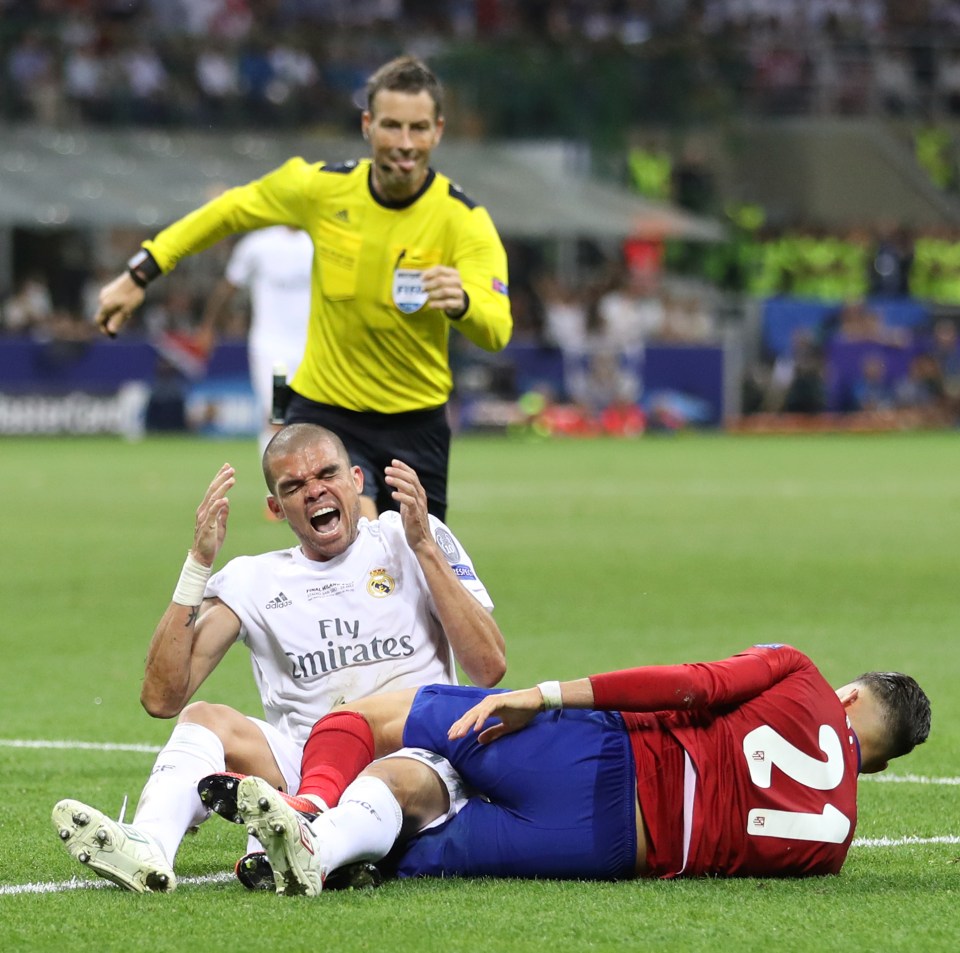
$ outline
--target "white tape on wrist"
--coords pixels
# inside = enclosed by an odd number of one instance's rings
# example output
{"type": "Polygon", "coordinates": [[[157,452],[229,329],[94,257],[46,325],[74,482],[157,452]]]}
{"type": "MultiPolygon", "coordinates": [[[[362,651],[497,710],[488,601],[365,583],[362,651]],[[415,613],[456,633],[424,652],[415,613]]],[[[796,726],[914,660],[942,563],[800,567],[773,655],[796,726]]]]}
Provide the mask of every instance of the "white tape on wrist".
{"type": "Polygon", "coordinates": [[[202,602],[207,582],[212,572],[212,567],[203,566],[188,551],[176,588],[172,597],[172,602],[179,605],[191,607],[199,606],[202,602]]]}
{"type": "Polygon", "coordinates": [[[561,710],[563,707],[561,690],[559,681],[548,681],[537,684],[537,688],[539,689],[543,699],[544,711],[555,710],[561,710]]]}

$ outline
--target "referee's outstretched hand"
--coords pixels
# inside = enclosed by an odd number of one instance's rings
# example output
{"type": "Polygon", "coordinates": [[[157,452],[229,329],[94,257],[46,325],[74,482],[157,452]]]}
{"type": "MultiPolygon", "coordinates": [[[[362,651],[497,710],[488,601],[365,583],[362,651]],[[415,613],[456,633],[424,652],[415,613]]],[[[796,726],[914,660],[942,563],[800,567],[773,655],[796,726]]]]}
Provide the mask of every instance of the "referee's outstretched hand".
{"type": "Polygon", "coordinates": [[[128,272],[124,272],[101,289],[98,296],[99,306],[94,319],[103,334],[114,338],[133,313],[143,302],[145,295],[144,290],[134,282],[128,272]]]}

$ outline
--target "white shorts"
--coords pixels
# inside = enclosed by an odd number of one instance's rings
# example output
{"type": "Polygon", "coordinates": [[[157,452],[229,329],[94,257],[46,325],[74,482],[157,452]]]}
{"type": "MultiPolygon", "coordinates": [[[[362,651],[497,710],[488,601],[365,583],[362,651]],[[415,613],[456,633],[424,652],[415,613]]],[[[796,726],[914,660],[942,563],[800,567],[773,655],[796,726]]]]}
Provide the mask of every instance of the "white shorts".
{"type": "Polygon", "coordinates": [[[406,758],[420,762],[435,772],[447,789],[449,804],[446,814],[437,818],[420,828],[417,833],[439,826],[457,814],[466,804],[472,793],[448,760],[433,752],[415,748],[403,748],[385,756],[382,760],[393,758],[406,758]]]}
{"type": "MultiPolygon", "coordinates": [[[[432,752],[413,748],[403,748],[383,758],[408,758],[424,764],[436,773],[447,790],[449,802],[447,813],[424,826],[421,830],[427,830],[440,825],[456,815],[465,805],[472,794],[448,760],[432,752]]],[[[302,748],[276,728],[261,719],[249,716],[249,720],[261,730],[284,779],[286,791],[291,794],[298,794],[301,778],[301,768],[302,748]]]]}
{"type": "Polygon", "coordinates": [[[295,794],[299,788],[301,777],[300,769],[303,748],[293,740],[273,726],[262,720],[251,716],[247,716],[249,720],[261,730],[278,766],[285,783],[285,789],[288,793],[295,794]]]}

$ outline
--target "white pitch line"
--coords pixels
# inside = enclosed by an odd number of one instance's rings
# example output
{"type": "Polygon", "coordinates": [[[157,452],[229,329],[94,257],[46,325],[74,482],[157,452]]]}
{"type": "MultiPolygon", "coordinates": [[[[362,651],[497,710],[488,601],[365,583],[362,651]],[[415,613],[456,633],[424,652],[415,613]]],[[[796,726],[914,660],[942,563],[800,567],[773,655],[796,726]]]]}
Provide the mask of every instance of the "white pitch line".
{"type": "MultiPolygon", "coordinates": [[[[24,739],[0,739],[0,747],[27,749],[45,749],[110,751],[125,751],[141,753],[156,753],[161,750],[161,746],[139,743],[105,743],[64,740],[24,739]]],[[[935,777],[912,774],[898,775],[878,774],[862,775],[859,780],[878,783],[910,783],[928,785],[960,786],[960,777],[935,777]]]]}
{"type": "Polygon", "coordinates": [[[924,838],[913,836],[908,836],[897,838],[882,837],[878,838],[855,838],[851,844],[855,847],[893,847],[917,845],[944,844],[960,844],[960,836],[954,835],[943,835],[924,838]]]}
{"type": "MultiPolygon", "coordinates": [[[[109,888],[121,889],[112,883],[104,879],[84,879],[75,877],[68,881],[48,883],[34,883],[15,885],[0,885],[0,896],[55,893],[77,890],[109,888]]],[[[224,883],[232,881],[235,877],[234,872],[224,872],[216,874],[183,878],[178,878],[178,885],[188,884],[193,885],[224,883]]]]}
{"type": "MultiPolygon", "coordinates": [[[[75,877],[68,881],[11,885],[0,885],[0,896],[8,896],[55,893],[77,890],[112,888],[117,886],[103,879],[83,879],[75,877]]],[[[873,848],[944,844],[951,845],[960,844],[960,835],[945,835],[923,838],[915,836],[908,836],[897,838],[855,838],[851,846],[858,848],[873,848]]],[[[215,874],[177,879],[179,885],[205,885],[231,882],[236,875],[232,872],[223,872],[215,874]]]]}
{"type": "Polygon", "coordinates": [[[870,781],[882,783],[911,783],[931,785],[946,785],[955,786],[960,785],[960,777],[932,777],[912,774],[900,775],[870,774],[861,776],[860,781],[870,781]]]}
{"type": "Polygon", "coordinates": [[[103,743],[62,740],[34,740],[0,739],[0,747],[31,749],[91,750],[102,751],[126,751],[142,753],[156,753],[161,750],[161,746],[144,744],[103,743]]]}

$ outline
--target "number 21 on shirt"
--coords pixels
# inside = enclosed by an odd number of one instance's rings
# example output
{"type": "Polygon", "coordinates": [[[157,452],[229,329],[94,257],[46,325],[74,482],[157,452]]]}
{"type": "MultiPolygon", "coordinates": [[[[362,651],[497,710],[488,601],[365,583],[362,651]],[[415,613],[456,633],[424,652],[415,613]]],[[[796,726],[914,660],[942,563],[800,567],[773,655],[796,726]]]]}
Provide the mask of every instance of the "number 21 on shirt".
{"type": "MultiPolygon", "coordinates": [[[[743,749],[751,779],[756,786],[764,789],[771,788],[774,765],[795,782],[814,790],[827,791],[835,789],[842,781],[844,770],[844,756],[841,742],[835,730],[828,725],[821,725],[819,731],[819,746],[826,756],[826,762],[808,755],[792,744],[770,726],[762,725],[747,733],[743,740],[743,749]]],[[[827,803],[820,814],[757,808],[750,809],[747,818],[747,834],[757,836],[829,843],[842,843],[850,833],[851,820],[832,805],[827,803]]]]}

